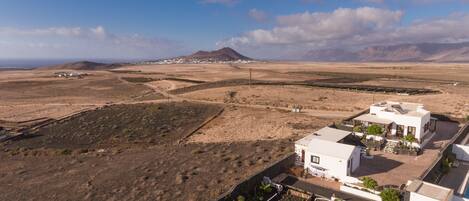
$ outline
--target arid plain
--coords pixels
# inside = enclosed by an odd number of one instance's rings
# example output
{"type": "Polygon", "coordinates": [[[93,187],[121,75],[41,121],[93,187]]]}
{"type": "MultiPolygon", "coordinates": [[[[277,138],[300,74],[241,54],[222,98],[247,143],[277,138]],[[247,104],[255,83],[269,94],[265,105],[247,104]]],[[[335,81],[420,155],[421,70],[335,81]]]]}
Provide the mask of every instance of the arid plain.
{"type": "Polygon", "coordinates": [[[457,63],[317,63],[295,62],[257,62],[249,64],[209,64],[131,65],[110,70],[88,71],[73,70],[89,74],[81,78],[65,78],[54,76],[55,72],[69,70],[40,69],[32,70],[0,71],[0,126],[11,132],[28,132],[33,137],[20,137],[0,144],[0,200],[42,200],[46,199],[65,200],[134,200],[138,198],[158,200],[207,200],[214,199],[238,182],[273,162],[285,156],[293,150],[293,142],[311,132],[367,108],[371,103],[383,100],[403,101],[423,103],[430,111],[463,120],[469,113],[469,64],[457,63]],[[400,92],[392,92],[392,88],[403,88],[430,89],[431,93],[408,94],[400,92]],[[301,106],[303,112],[291,113],[293,106],[301,106]],[[382,92],[378,87],[389,87],[391,92],[382,92]],[[360,86],[366,86],[367,90],[363,90],[360,86]]]}

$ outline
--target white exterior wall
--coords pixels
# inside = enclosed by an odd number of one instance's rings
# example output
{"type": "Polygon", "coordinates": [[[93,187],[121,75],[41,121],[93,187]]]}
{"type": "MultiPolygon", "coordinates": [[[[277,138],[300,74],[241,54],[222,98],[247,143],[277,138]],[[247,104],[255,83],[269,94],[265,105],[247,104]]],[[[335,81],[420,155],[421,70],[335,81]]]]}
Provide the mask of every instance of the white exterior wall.
{"type": "Polygon", "coordinates": [[[307,156],[306,152],[307,147],[302,145],[296,144],[295,145],[295,150],[297,161],[298,162],[300,162],[302,153],[302,149],[303,150],[305,151],[305,162],[306,160],[306,156],[307,158],[306,154],[307,156]]]}
{"type": "Polygon", "coordinates": [[[382,201],[381,197],[379,195],[372,193],[361,190],[360,190],[350,187],[342,185],[340,187],[340,191],[344,192],[358,196],[368,199],[376,201],[382,201]]]}
{"type": "Polygon", "coordinates": [[[304,150],[306,151],[307,147],[297,144],[295,144],[295,153],[299,156],[301,156],[301,151],[304,150]]]}
{"type": "Polygon", "coordinates": [[[455,157],[459,160],[465,161],[469,161],[469,146],[457,144],[453,144],[452,147],[452,152],[457,156],[455,157]]]}
{"type": "Polygon", "coordinates": [[[409,201],[439,201],[439,200],[431,198],[418,194],[414,192],[410,192],[410,194],[409,201]]]}
{"type": "Polygon", "coordinates": [[[360,148],[356,147],[355,148],[352,155],[351,160],[353,160],[352,165],[352,172],[359,168],[361,157],[360,148]]]}
{"type": "MultiPolygon", "coordinates": [[[[325,155],[312,153],[305,149],[305,160],[304,167],[305,169],[310,168],[311,170],[311,166],[316,166],[321,167],[325,169],[324,173],[326,177],[334,177],[342,180],[346,180],[348,176],[347,177],[348,171],[348,160],[325,155]],[[311,155],[318,156],[320,159],[319,164],[311,163],[311,155]]],[[[353,160],[352,165],[352,171],[355,171],[359,167],[360,163],[360,149],[356,146],[352,155],[349,160],[353,160]]],[[[295,150],[296,153],[301,155],[301,149],[298,145],[299,150],[295,150]]]]}
{"type": "MultiPolygon", "coordinates": [[[[433,198],[432,198],[424,196],[420,194],[414,192],[410,192],[410,194],[409,201],[441,201],[433,198]]],[[[447,200],[449,201],[453,200],[454,197],[452,196],[447,200]]]]}
{"type": "MultiPolygon", "coordinates": [[[[391,120],[394,122],[399,125],[404,125],[404,135],[406,135],[408,130],[407,128],[408,126],[412,126],[416,128],[416,133],[415,137],[418,139],[422,139],[428,132],[424,134],[424,125],[428,122],[430,122],[430,112],[421,117],[415,116],[397,114],[393,112],[389,112],[383,111],[383,107],[377,106],[370,106],[370,113],[375,114],[379,117],[382,118],[391,120]]],[[[395,134],[397,126],[393,126],[392,133],[395,134]]]]}
{"type": "Polygon", "coordinates": [[[304,166],[306,170],[307,168],[312,169],[311,166],[317,166],[326,169],[324,172],[326,177],[332,177],[339,178],[347,176],[347,160],[346,160],[324,155],[311,153],[307,151],[306,152],[306,157],[304,166]],[[318,156],[320,159],[319,164],[311,163],[311,155],[318,156]]]}

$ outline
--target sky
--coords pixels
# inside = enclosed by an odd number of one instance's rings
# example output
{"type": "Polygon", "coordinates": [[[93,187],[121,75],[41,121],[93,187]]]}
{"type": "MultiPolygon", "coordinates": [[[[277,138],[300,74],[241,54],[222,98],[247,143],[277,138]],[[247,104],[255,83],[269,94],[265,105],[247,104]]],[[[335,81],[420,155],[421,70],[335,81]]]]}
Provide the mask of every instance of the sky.
{"type": "Polygon", "coordinates": [[[199,50],[211,50],[227,46],[233,48],[250,57],[268,59],[286,59],[301,55],[311,50],[332,49],[359,49],[367,46],[425,42],[454,42],[469,41],[469,0],[232,0],[64,0],[0,0],[0,59],[60,59],[75,58],[98,59],[155,59],[183,55],[199,50]]]}

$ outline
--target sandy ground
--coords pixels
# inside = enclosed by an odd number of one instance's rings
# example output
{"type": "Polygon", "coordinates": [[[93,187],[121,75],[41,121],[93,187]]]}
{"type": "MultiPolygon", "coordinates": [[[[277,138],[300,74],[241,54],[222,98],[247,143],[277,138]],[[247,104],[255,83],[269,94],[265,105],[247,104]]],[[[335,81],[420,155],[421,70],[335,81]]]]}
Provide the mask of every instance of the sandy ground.
{"type": "Polygon", "coordinates": [[[180,81],[164,80],[158,80],[160,81],[155,81],[147,83],[145,83],[151,87],[151,88],[155,88],[163,91],[167,91],[179,88],[186,87],[194,85],[194,83],[184,82],[180,81]]]}
{"type": "MultiPolygon", "coordinates": [[[[36,199],[57,200],[134,200],[140,198],[144,200],[204,200],[216,197],[241,180],[292,151],[293,141],[321,127],[362,110],[374,102],[384,100],[405,101],[423,103],[430,111],[458,117],[469,115],[469,64],[411,63],[337,63],[271,62],[231,66],[227,64],[170,65],[147,65],[123,67],[124,72],[92,71],[91,76],[81,79],[61,79],[52,77],[54,70],[14,71],[0,71],[0,120],[21,121],[43,117],[58,118],[78,111],[115,103],[132,104],[142,100],[141,96],[149,93],[160,93],[167,97],[164,101],[191,101],[199,103],[218,103],[225,107],[224,112],[190,137],[189,142],[177,145],[171,143],[156,147],[123,150],[107,150],[103,153],[93,150],[89,153],[55,154],[41,154],[49,150],[12,150],[0,152],[0,181],[6,188],[0,188],[0,200],[30,200],[33,195],[36,199]],[[191,86],[195,83],[167,80],[138,83],[125,82],[121,77],[150,78],[155,80],[167,77],[207,81],[218,81],[230,79],[249,79],[250,70],[252,79],[278,81],[297,81],[344,78],[355,84],[427,88],[438,90],[439,94],[408,96],[293,86],[234,86],[201,90],[179,95],[169,94],[165,91],[191,86]],[[301,114],[289,112],[293,105],[301,105],[304,109],[301,114]],[[68,191],[75,188],[72,198],[68,191]],[[234,92],[233,96],[229,97],[229,92],[234,92]]],[[[415,170],[408,174],[400,174],[415,163],[421,171],[430,159],[407,159],[389,158],[398,161],[396,170],[391,173],[403,181],[418,174],[415,170]]],[[[381,183],[395,183],[381,169],[369,174],[380,178],[381,183]]],[[[144,98],[147,103],[162,101],[159,96],[144,98]]],[[[105,127],[88,123],[100,130],[105,127]]]]}
{"type": "Polygon", "coordinates": [[[73,113],[79,112],[85,110],[91,109],[96,107],[96,105],[71,105],[63,104],[65,105],[55,104],[30,104],[30,105],[0,106],[0,119],[6,121],[24,121],[46,117],[49,118],[58,119],[73,113]]]}
{"type": "Polygon", "coordinates": [[[143,85],[132,84],[121,81],[118,77],[106,72],[90,72],[91,75],[81,79],[73,79],[57,78],[52,76],[54,71],[5,71],[0,73],[0,120],[13,121],[24,121],[43,117],[54,118],[59,118],[82,110],[95,108],[113,102],[123,102],[131,100],[152,91],[151,89],[143,85]]]}
{"type": "Polygon", "coordinates": [[[224,112],[216,119],[212,121],[190,138],[190,142],[225,142],[246,141],[267,140],[291,138],[296,139],[304,136],[312,131],[320,128],[332,123],[338,119],[315,118],[302,114],[298,114],[272,109],[259,109],[232,106],[225,108],[224,112]]]}
{"type": "Polygon", "coordinates": [[[334,112],[334,111],[354,113],[367,108],[373,102],[389,100],[397,101],[423,103],[427,109],[433,112],[450,115],[461,118],[469,114],[469,89],[462,86],[453,87],[453,86],[438,87],[444,92],[439,94],[406,96],[391,94],[377,94],[326,89],[296,86],[238,86],[236,87],[230,87],[210,89],[188,93],[181,96],[201,100],[224,102],[225,101],[249,105],[253,105],[278,106],[291,108],[294,105],[299,105],[306,109],[326,111],[334,112]],[[227,92],[237,92],[233,99],[227,97],[227,92]]]}

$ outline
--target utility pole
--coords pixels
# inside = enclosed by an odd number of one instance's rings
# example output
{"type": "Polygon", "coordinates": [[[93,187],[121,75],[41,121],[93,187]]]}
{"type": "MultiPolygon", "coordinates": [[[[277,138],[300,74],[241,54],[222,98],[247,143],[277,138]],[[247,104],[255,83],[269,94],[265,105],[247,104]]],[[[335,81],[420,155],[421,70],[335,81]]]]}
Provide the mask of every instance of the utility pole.
{"type": "Polygon", "coordinates": [[[249,69],[249,88],[251,88],[252,72],[252,70],[250,67],[249,69]]]}

